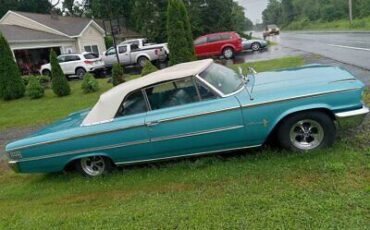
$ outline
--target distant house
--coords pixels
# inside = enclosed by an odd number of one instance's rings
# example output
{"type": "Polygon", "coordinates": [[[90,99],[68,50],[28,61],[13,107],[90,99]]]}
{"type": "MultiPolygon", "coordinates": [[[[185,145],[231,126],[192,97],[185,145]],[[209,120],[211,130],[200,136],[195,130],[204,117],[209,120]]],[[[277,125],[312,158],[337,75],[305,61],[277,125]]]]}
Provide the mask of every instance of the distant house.
{"type": "Polygon", "coordinates": [[[0,20],[0,31],[8,41],[18,64],[24,74],[31,72],[35,72],[41,65],[49,61],[49,53],[50,49],[54,49],[59,54],[70,53],[93,52],[101,55],[106,49],[104,37],[105,37],[105,31],[96,21],[87,18],[71,17],[66,17],[54,15],[30,13],[13,11],[8,11],[0,20]]]}

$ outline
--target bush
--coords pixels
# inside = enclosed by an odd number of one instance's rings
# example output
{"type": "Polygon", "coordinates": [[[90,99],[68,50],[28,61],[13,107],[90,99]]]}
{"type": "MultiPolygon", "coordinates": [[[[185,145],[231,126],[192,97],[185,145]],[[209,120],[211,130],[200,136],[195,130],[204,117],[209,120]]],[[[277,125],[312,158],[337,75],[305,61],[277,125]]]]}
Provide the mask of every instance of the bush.
{"type": "Polygon", "coordinates": [[[113,63],[112,72],[112,82],[114,86],[116,86],[124,82],[124,78],[122,66],[120,64],[116,63],[114,65],[113,63]]]}
{"type": "Polygon", "coordinates": [[[48,88],[49,86],[50,81],[50,77],[45,75],[39,75],[38,77],[37,75],[37,80],[38,78],[39,82],[41,85],[42,86],[45,88],[48,88]]]}
{"type": "Polygon", "coordinates": [[[60,97],[66,96],[70,94],[71,90],[68,82],[57,60],[57,58],[56,54],[53,49],[52,51],[51,49],[50,56],[51,71],[52,85],[52,89],[55,94],[60,97]]]}
{"type": "Polygon", "coordinates": [[[25,93],[25,86],[23,81],[19,70],[17,65],[14,60],[13,55],[8,43],[4,37],[0,34],[0,98],[7,100],[17,99],[23,97],[25,93]]]}
{"type": "Polygon", "coordinates": [[[84,77],[81,86],[81,88],[85,94],[95,92],[99,90],[99,82],[95,79],[93,75],[89,73],[86,73],[84,77]]]}
{"type": "Polygon", "coordinates": [[[157,67],[153,65],[150,61],[146,61],[144,66],[141,72],[141,76],[144,76],[157,71],[158,69],[157,67]]]}
{"type": "Polygon", "coordinates": [[[40,98],[44,96],[44,89],[41,85],[39,79],[35,76],[31,76],[29,77],[28,78],[28,84],[26,90],[26,94],[32,99],[36,99],[40,98]]]}

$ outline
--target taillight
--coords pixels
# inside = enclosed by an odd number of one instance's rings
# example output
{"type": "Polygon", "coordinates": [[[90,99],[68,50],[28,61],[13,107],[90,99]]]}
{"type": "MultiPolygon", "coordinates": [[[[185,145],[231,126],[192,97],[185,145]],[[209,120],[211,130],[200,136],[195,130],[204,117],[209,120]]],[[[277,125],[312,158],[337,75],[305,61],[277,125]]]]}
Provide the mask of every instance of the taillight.
{"type": "Polygon", "coordinates": [[[93,61],[85,60],[84,63],[90,65],[94,63],[93,61]]]}
{"type": "Polygon", "coordinates": [[[160,50],[158,49],[155,50],[155,55],[159,55],[160,50]]]}

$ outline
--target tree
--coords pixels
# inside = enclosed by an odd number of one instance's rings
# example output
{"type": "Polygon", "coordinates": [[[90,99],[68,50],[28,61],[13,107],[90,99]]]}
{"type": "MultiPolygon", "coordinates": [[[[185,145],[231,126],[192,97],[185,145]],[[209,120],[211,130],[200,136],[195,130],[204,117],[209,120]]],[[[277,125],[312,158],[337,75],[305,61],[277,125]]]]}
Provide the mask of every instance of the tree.
{"type": "Polygon", "coordinates": [[[12,52],[7,41],[4,36],[0,32],[0,98],[7,100],[17,99],[23,97],[25,92],[25,86],[20,74],[18,67],[14,60],[12,52]]]}
{"type": "Polygon", "coordinates": [[[55,51],[51,49],[50,56],[51,71],[52,85],[52,89],[55,94],[60,97],[66,96],[70,94],[71,90],[68,82],[58,62],[57,57],[55,51]]]}
{"type": "Polygon", "coordinates": [[[48,0],[1,0],[0,3],[0,19],[7,11],[12,10],[21,11],[39,13],[48,13],[50,10],[52,5],[51,4],[48,0]]]}
{"type": "Polygon", "coordinates": [[[170,65],[174,65],[180,63],[191,61],[195,60],[193,40],[190,23],[184,3],[180,0],[169,0],[168,4],[167,15],[167,27],[168,45],[170,52],[170,65]]]}

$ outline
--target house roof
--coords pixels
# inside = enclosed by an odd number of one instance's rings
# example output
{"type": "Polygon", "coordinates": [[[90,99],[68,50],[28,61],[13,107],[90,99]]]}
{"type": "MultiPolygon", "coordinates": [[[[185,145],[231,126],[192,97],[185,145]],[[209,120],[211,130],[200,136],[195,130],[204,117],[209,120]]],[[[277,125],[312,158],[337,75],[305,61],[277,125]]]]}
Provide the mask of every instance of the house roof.
{"type": "Polygon", "coordinates": [[[10,44],[11,43],[33,42],[58,41],[69,41],[73,39],[63,36],[59,35],[31,29],[19,26],[13,25],[0,24],[0,31],[10,44]]]}
{"type": "Polygon", "coordinates": [[[136,90],[158,83],[182,78],[196,75],[204,71],[207,67],[213,63],[212,58],[203,60],[179,64],[165,69],[154,72],[145,76],[119,85],[101,95],[99,100],[83,121],[81,126],[85,126],[109,121],[114,119],[116,113],[119,106],[122,102],[125,97],[130,93],[136,90]]]}
{"type": "Polygon", "coordinates": [[[53,16],[49,14],[42,14],[25,12],[15,11],[10,11],[14,13],[30,19],[48,27],[61,32],[67,35],[72,37],[77,36],[79,36],[89,24],[93,22],[103,31],[103,30],[94,20],[87,18],[68,16],[53,16]]]}

